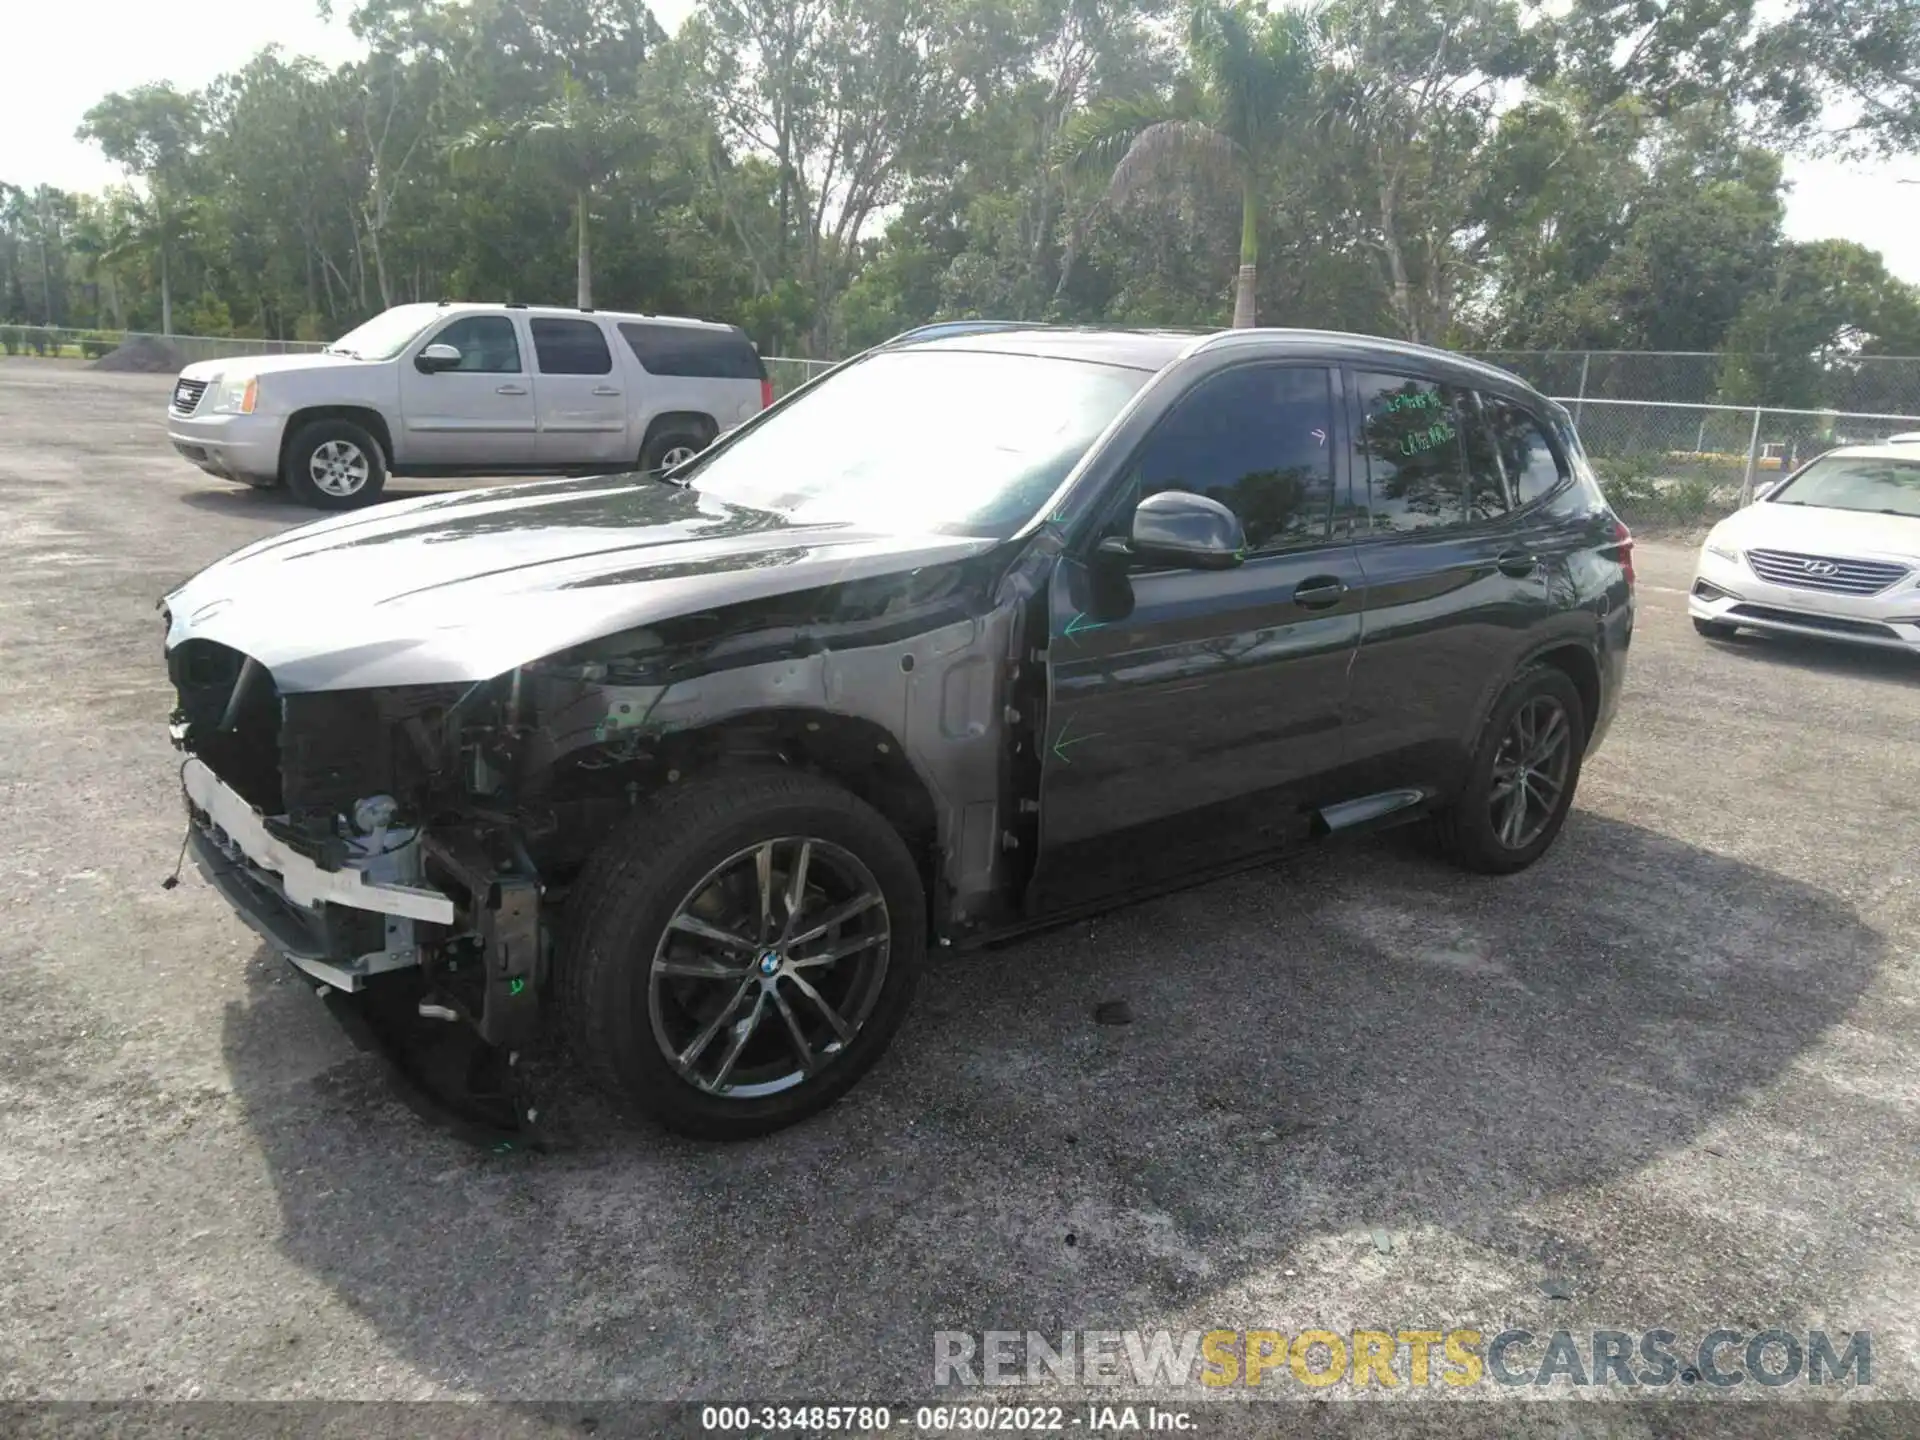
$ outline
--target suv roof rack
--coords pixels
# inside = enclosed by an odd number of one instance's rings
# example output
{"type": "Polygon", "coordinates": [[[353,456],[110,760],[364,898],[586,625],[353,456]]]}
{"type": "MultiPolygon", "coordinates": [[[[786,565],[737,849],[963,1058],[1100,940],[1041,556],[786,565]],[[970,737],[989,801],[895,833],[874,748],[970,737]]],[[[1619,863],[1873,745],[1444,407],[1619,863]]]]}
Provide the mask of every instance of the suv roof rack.
{"type": "Polygon", "coordinates": [[[1055,328],[1042,323],[1006,320],[957,320],[948,322],[936,322],[914,328],[893,337],[876,348],[888,348],[958,335],[1014,330],[1055,328]]]}

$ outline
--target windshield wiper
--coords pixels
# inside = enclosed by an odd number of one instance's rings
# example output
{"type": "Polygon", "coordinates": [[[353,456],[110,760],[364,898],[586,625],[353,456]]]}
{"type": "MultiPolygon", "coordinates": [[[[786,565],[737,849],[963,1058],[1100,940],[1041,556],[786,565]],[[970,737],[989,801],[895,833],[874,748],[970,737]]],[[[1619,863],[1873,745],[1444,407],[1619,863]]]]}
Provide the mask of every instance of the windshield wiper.
{"type": "Polygon", "coordinates": [[[339,355],[356,359],[362,358],[358,352],[348,348],[337,346],[326,346],[322,353],[339,355]]]}

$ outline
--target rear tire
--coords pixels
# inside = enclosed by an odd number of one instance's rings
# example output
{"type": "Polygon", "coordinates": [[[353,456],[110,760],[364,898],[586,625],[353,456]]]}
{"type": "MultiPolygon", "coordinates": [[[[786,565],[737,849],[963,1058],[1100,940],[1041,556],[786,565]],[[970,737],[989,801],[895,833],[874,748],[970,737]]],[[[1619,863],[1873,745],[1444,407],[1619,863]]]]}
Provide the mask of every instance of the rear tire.
{"type": "Polygon", "coordinates": [[[1737,636],[1737,626],[1723,622],[1710,621],[1696,617],[1691,621],[1698,634],[1707,639],[1719,641],[1729,641],[1737,636]]]}
{"type": "Polygon", "coordinates": [[[281,472],[289,493],[302,504],[329,511],[353,510],[374,503],[381,495],[388,473],[381,446],[365,428],[349,420],[330,418],[309,422],[293,434],[286,448],[281,472]]]}
{"type": "Polygon", "coordinates": [[[1562,670],[1541,666],[1525,670],[1514,679],[1491,712],[1462,794],[1438,819],[1436,829],[1442,850],[1454,864],[1482,874],[1509,874],[1533,864],[1553,844],[1571,808],[1587,738],[1587,720],[1578,690],[1562,670]]]}
{"type": "Polygon", "coordinates": [[[903,1020],[924,956],[927,912],[922,880],[908,848],[890,823],[858,797],[825,779],[799,772],[765,770],[713,776],[658,792],[609,838],[586,867],[569,900],[558,970],[561,1008],[572,1049],[595,1082],[682,1134],[714,1139],[744,1139],[794,1124],[836,1101],[878,1058],[903,1020]],[[798,907],[788,906],[799,873],[798,907]]]}
{"type": "Polygon", "coordinates": [[[643,446],[639,459],[639,468],[643,471],[658,471],[682,463],[711,444],[711,437],[691,429],[677,428],[650,437],[643,446]]]}

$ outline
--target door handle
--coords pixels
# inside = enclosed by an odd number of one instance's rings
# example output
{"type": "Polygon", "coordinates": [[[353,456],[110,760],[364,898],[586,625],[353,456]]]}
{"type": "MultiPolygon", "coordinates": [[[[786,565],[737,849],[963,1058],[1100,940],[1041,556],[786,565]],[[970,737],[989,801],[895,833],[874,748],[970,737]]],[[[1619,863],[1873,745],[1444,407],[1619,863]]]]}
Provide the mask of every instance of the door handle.
{"type": "Polygon", "coordinates": [[[527,387],[515,384],[506,384],[496,387],[496,394],[510,396],[522,396],[528,393],[527,387]]]}
{"type": "Polygon", "coordinates": [[[1324,609],[1336,604],[1348,591],[1348,586],[1335,576],[1314,576],[1302,581],[1296,588],[1293,594],[1294,601],[1303,608],[1324,609]]]}
{"type": "Polygon", "coordinates": [[[1514,550],[1502,553],[1496,560],[1496,566],[1503,574],[1516,578],[1521,578],[1533,573],[1538,563],[1536,556],[1523,551],[1514,550]]]}
{"type": "Polygon", "coordinates": [[[597,397],[618,397],[622,392],[616,388],[604,385],[595,387],[591,393],[597,397]]]}

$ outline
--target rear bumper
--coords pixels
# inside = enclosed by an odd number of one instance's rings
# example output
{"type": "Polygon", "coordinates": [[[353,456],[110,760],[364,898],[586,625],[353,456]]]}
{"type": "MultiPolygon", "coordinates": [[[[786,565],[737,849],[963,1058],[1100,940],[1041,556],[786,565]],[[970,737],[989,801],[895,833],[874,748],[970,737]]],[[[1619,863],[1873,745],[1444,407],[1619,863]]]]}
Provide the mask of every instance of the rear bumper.
{"type": "Polygon", "coordinates": [[[209,473],[233,480],[263,480],[277,478],[280,461],[281,417],[252,415],[197,415],[186,417],[168,412],[169,439],[178,453],[209,473]]]}

